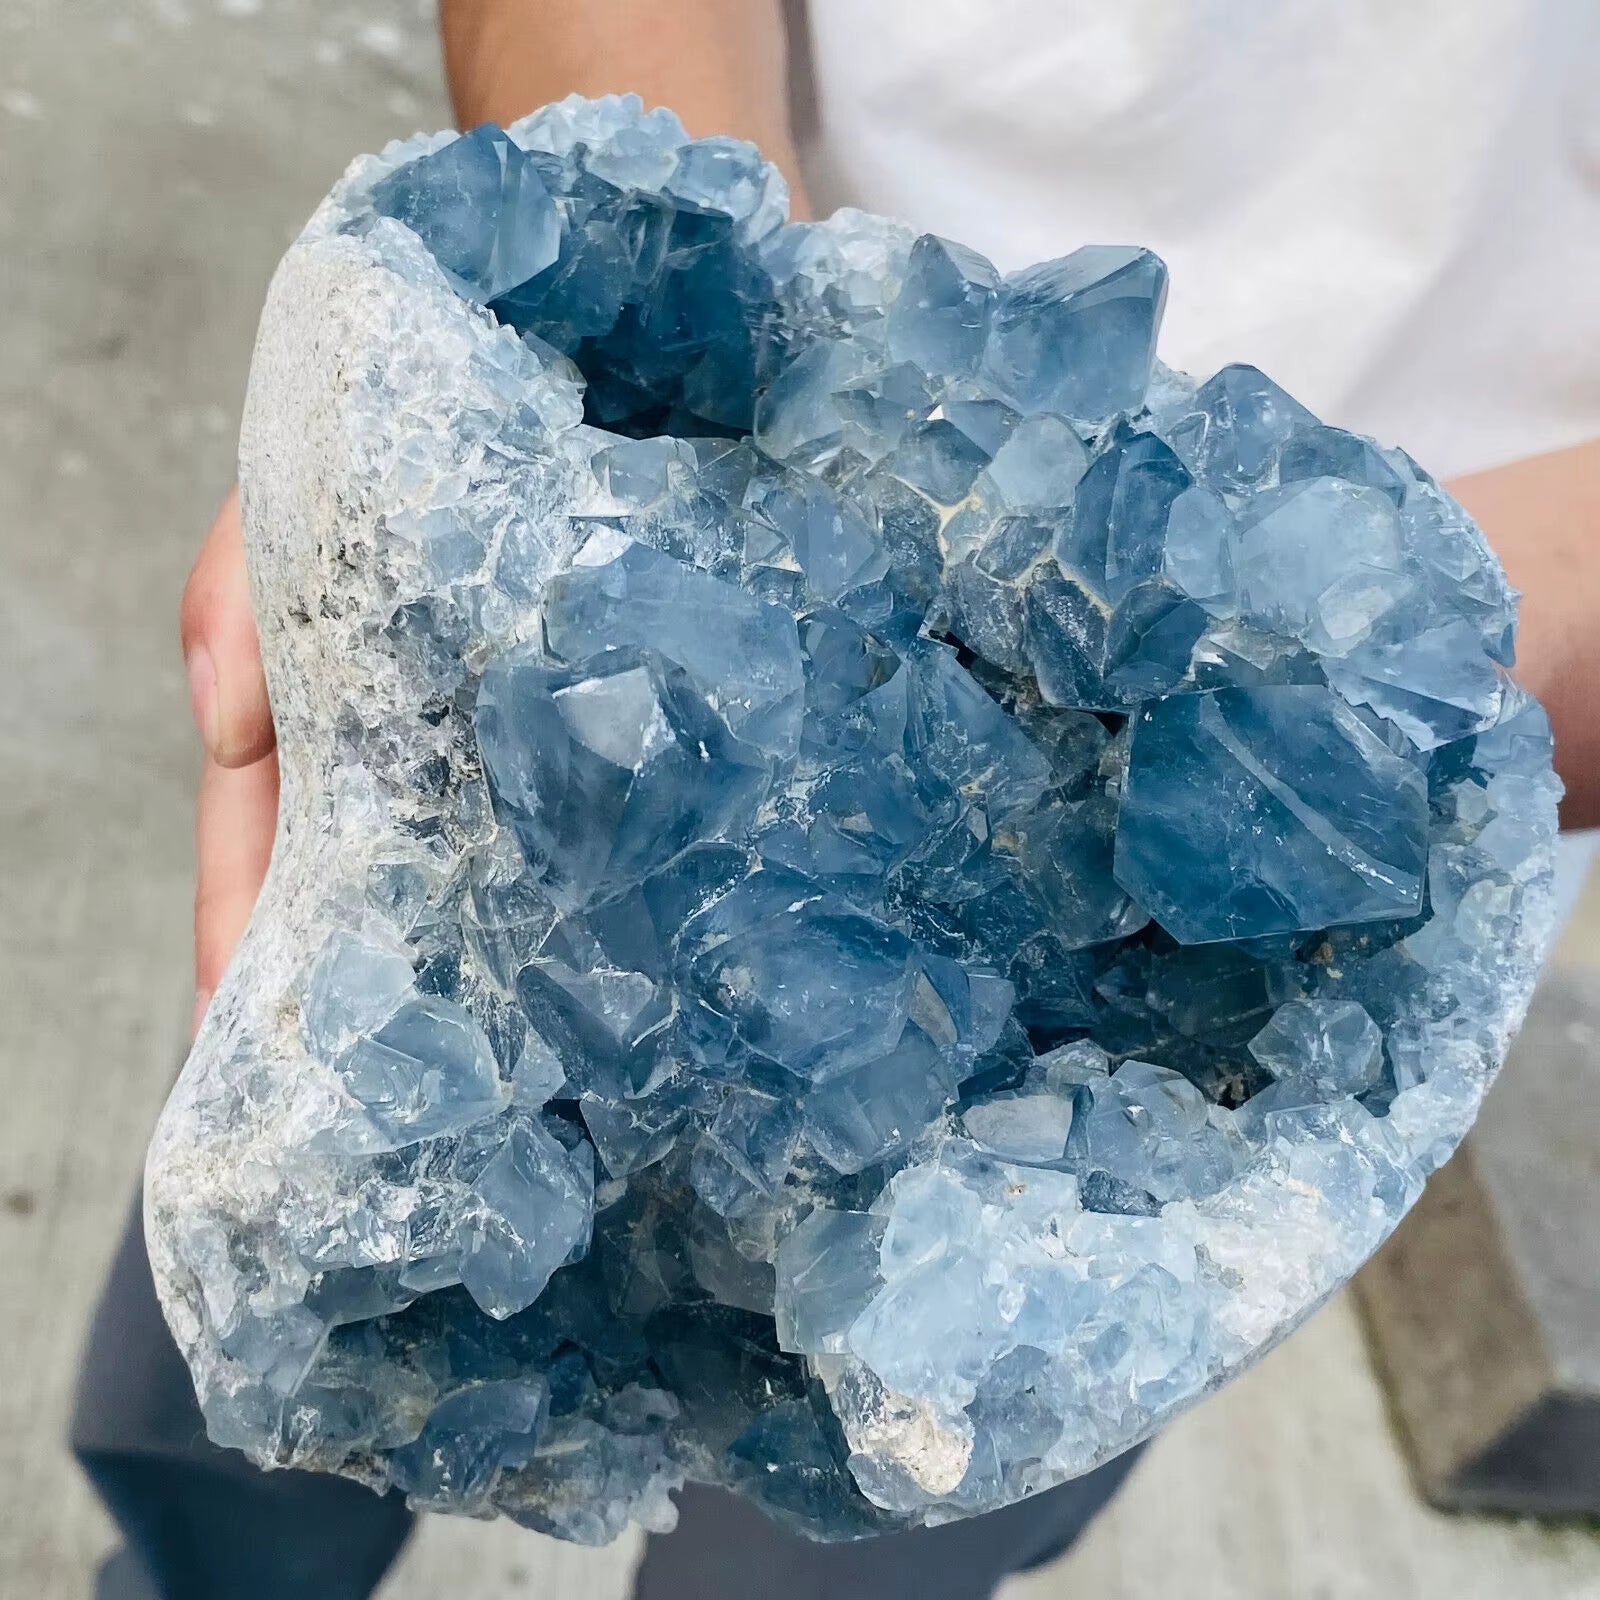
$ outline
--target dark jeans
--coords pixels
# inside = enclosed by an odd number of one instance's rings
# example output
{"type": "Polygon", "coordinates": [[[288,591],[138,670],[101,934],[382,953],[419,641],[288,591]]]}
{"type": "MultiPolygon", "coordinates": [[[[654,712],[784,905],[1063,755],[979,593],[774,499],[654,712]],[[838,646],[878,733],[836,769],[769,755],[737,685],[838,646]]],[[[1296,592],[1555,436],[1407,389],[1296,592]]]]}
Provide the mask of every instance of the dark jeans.
{"type": "MultiPolygon", "coordinates": [[[[102,1569],[96,1600],[366,1600],[411,1532],[413,1518],[397,1495],[378,1496],[344,1479],[292,1471],[260,1472],[243,1457],[209,1443],[187,1373],[158,1309],[137,1213],[126,1230],[93,1323],[81,1375],[72,1429],[73,1450],[124,1533],[126,1548],[102,1569]]],[[[670,1535],[651,1537],[635,1583],[635,1600],[981,1600],[1007,1575],[1047,1561],[1065,1550],[1120,1485],[1138,1454],[1133,1450],[1085,1477],[981,1518],[847,1545],[817,1545],[779,1529],[745,1501],[698,1486],[681,1491],[679,1527],[670,1535]]]]}

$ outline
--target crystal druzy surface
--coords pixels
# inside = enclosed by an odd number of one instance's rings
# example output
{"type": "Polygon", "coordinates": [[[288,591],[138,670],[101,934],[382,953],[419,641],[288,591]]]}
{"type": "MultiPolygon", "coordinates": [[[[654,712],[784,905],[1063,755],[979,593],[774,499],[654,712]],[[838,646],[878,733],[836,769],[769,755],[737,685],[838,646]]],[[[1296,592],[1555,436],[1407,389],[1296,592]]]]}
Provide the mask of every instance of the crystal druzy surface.
{"type": "Polygon", "coordinates": [[[413,141],[355,165],[280,269],[262,327],[242,448],[247,535],[285,765],[282,827],[266,894],[155,1139],[146,1199],[157,1280],[216,1438],[267,1461],[344,1471],[443,1511],[497,1512],[573,1540],[671,1522],[667,1491],[687,1478],[729,1485],[814,1537],[845,1538],[978,1512],[1079,1473],[1143,1436],[1293,1327],[1377,1246],[1466,1128],[1523,1006],[1543,934],[1557,792],[1544,714],[1509,681],[1515,600],[1476,528],[1408,456],[1323,424],[1256,369],[1234,365],[1197,384],[1154,360],[1167,273],[1148,250],[1095,247],[1005,277],[963,246],[860,213],[786,226],[783,183],[747,144],[687,139],[670,113],[572,100],[502,130],[413,141]]]}

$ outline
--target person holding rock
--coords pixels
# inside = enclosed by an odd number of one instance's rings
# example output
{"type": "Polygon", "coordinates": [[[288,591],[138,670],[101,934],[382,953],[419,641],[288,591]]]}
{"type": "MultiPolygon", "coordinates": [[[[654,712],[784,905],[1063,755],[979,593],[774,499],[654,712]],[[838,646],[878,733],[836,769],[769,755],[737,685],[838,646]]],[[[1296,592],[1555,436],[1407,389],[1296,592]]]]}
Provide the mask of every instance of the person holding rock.
{"type": "MultiPolygon", "coordinates": [[[[1101,0],[968,6],[956,0],[810,0],[803,11],[768,0],[442,0],[440,29],[457,124],[504,123],[562,95],[632,91],[678,112],[692,135],[728,134],[754,141],[787,175],[796,219],[821,202],[857,204],[978,247],[1007,269],[1093,241],[1140,241],[1168,258],[1181,288],[1169,308],[1163,350],[1175,366],[1209,372],[1226,358],[1256,361],[1330,422],[1405,443],[1454,476],[1449,488],[1482,525],[1523,597],[1517,676],[1550,710],[1570,827],[1600,823],[1600,730],[1587,694],[1600,650],[1591,620],[1600,601],[1600,296],[1600,20],[1582,0],[1425,1],[1379,20],[1364,8],[1307,0],[1226,17],[1201,0],[1134,8],[1101,0]]],[[[139,1559],[109,1568],[101,1594],[338,1599],[372,1592],[411,1524],[403,1504],[333,1478],[259,1471],[206,1443],[185,1370],[160,1319],[136,1227],[116,1262],[87,1361],[73,1441],[139,1559]]],[[[1078,1480],[982,1518],[846,1546],[813,1545],[773,1526],[752,1506],[704,1487],[684,1490],[678,1530],[651,1538],[633,1591],[640,1600],[720,1600],[768,1589],[788,1600],[862,1595],[979,1600],[1002,1580],[1064,1551],[1133,1466],[1134,1451],[1078,1480]]],[[[251,618],[236,495],[208,535],[183,598],[182,641],[205,759],[199,804],[195,1026],[249,918],[270,855],[278,796],[273,727],[251,618]]]]}

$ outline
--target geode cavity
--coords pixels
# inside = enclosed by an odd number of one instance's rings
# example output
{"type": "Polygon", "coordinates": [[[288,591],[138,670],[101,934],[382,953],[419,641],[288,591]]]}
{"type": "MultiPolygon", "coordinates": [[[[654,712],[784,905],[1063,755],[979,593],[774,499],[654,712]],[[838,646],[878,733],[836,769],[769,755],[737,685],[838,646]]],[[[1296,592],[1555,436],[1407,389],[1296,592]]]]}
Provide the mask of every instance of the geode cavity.
{"type": "Polygon", "coordinates": [[[262,320],[241,449],[247,543],[284,770],[280,830],[265,893],[154,1139],[146,1189],[152,1265],[215,1439],[267,1462],[339,1470],[443,1511],[493,1511],[574,1540],[671,1523],[667,1491],[688,1478],[730,1485],[812,1536],[841,1539],[981,1511],[1082,1472],[1148,1433],[1294,1327],[1378,1245],[1467,1127],[1525,1002],[1544,932],[1557,788],[1544,714],[1509,681],[1515,599],[1476,528],[1411,458],[1322,423],[1253,367],[1231,366],[1198,385],[1154,361],[1167,273],[1147,250],[1095,247],[1004,277],[969,249],[859,212],[787,226],[782,181],[743,143],[687,139],[671,114],[573,99],[512,127],[412,141],[355,164],[283,262],[262,320]]]}

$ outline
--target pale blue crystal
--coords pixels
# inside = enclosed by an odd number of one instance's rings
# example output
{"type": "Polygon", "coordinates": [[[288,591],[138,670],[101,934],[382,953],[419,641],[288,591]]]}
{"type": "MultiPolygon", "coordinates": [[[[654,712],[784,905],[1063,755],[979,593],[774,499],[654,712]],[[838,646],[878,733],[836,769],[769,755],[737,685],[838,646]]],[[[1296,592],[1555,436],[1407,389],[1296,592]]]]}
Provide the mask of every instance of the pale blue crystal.
{"type": "MultiPolygon", "coordinates": [[[[820,601],[838,601],[844,594],[881,579],[889,566],[871,523],[862,509],[813,479],[789,475],[758,492],[752,509],[780,538],[783,552],[797,566],[809,590],[820,601]]],[[[768,551],[769,562],[777,552],[768,551]]]]}
{"type": "Polygon", "coordinates": [[[815,893],[795,875],[760,873],[723,898],[706,917],[689,924],[684,931],[684,986],[704,1011],[719,1019],[745,1044],[807,1080],[820,1083],[893,1051],[908,1020],[918,966],[915,946],[900,931],[863,914],[835,896],[815,893]]]}
{"type": "Polygon", "coordinates": [[[1025,413],[1052,411],[1083,421],[1097,422],[1139,408],[1150,379],[1156,337],[1165,303],[1167,276],[1164,264],[1147,249],[1090,245],[1064,258],[1009,275],[1000,290],[984,365],[1000,393],[1025,413]]]}
{"type": "Polygon", "coordinates": [[[1050,930],[1066,949],[1085,948],[1128,936],[1144,926],[1149,917],[1113,874],[1113,855],[1117,826],[1117,808],[1108,798],[1097,794],[1083,800],[1044,805],[1011,824],[1018,841],[1016,854],[1030,880],[1034,896],[1048,913],[1050,930]]]}
{"type": "Polygon", "coordinates": [[[1173,587],[1215,614],[1226,614],[1232,607],[1234,592],[1233,565],[1233,517],[1220,495],[1197,484],[1186,489],[1172,500],[1167,516],[1166,537],[1162,553],[1162,574],[1173,587]]]}
{"type": "Polygon", "coordinates": [[[313,970],[304,1011],[304,1033],[313,1051],[332,1070],[360,1113],[349,1117],[336,1135],[337,1142],[370,1152],[401,1148],[418,1140],[463,1129],[494,1113],[504,1101],[496,1061],[487,1037],[467,1010],[437,996],[416,993],[410,961],[396,952],[340,932],[329,941],[313,970]]]}
{"type": "Polygon", "coordinates": [[[1221,1129],[1212,1125],[1207,1100],[1181,1073],[1145,1062],[1127,1061],[1111,1076],[1080,1087],[1066,1143],[1065,1165],[1085,1178],[1098,1171],[1159,1202],[1210,1195],[1232,1176],[1238,1164],[1236,1148],[1221,1129]]]}
{"type": "Polygon", "coordinates": [[[383,1148],[400,1148],[420,1140],[467,1128],[497,1110],[502,1100],[496,1062],[487,1037],[466,1009],[428,994],[405,1001],[391,1016],[335,1059],[333,1066],[346,1090],[362,1107],[383,1148]]]}
{"type": "Polygon", "coordinates": [[[1031,1165],[1058,1162],[1064,1157],[1074,1114],[1074,1097],[1053,1093],[1020,1094],[1006,1091],[966,1108],[962,1118],[965,1131],[979,1147],[1005,1160],[1031,1165]]]}
{"type": "Polygon", "coordinates": [[[909,654],[913,696],[908,726],[907,753],[915,762],[955,791],[980,794],[991,816],[1001,816],[1030,803],[1043,793],[1050,775],[1047,761],[1013,718],[1007,716],[946,648],[922,644],[909,654]]]}
{"type": "Polygon", "coordinates": [[[1532,968],[1558,790],[1544,715],[1509,676],[1515,598],[1467,515],[1404,453],[1324,424],[1252,367],[1194,382],[1154,361],[1165,267],[1149,251],[1097,246],[1002,278],[953,242],[854,212],[782,227],[785,190],[750,145],[691,139],[636,99],[568,100],[504,131],[399,147],[353,170],[308,247],[339,251],[339,273],[380,272],[393,359],[340,372],[359,466],[322,553],[323,598],[262,636],[332,642],[341,668],[304,697],[330,708],[292,847],[316,863],[301,946],[275,929],[268,994],[234,990],[185,1132],[151,1167],[166,1280],[214,1437],[269,1461],[347,1469],[424,1507],[499,1513],[562,1538],[613,1539],[631,1521],[662,1528],[686,1477],[733,1487],[814,1537],[845,1538],[939,1522],[1013,1501],[1088,1468],[1162,1425],[1338,1286],[1449,1153],[1483,1090],[1532,968]],[[171,1148],[200,1149],[170,1197],[171,1148]]]}
{"type": "Polygon", "coordinates": [[[936,1121],[954,1099],[958,1073],[950,1055],[914,1024],[905,1027],[894,1047],[875,1059],[826,1078],[805,1095],[803,1127],[808,1140],[821,1158],[840,1173],[853,1174],[910,1146],[936,1121]]]}
{"type": "Polygon", "coordinates": [[[391,946],[375,944],[343,930],[335,933],[321,951],[309,977],[303,1009],[304,1031],[308,1045],[321,1059],[332,1062],[359,1039],[388,1019],[413,989],[415,972],[408,956],[391,946]]]}
{"type": "Polygon", "coordinates": [[[666,193],[699,208],[733,217],[745,239],[760,240],[785,220],[789,194],[781,176],[765,161],[753,143],[728,137],[714,137],[682,142],[676,162],[664,186],[666,193]]]}
{"type": "Polygon", "coordinates": [[[1275,1012],[1270,1022],[1249,1042],[1250,1054],[1277,1079],[1300,1075],[1314,1081],[1320,1099],[1363,1094],[1379,1086],[1383,1072],[1381,1032],[1362,1007],[1352,1001],[1310,1000],[1288,1002],[1275,1012]]]}
{"type": "Polygon", "coordinates": [[[689,682],[739,740],[779,759],[794,755],[798,745],[802,706],[802,666],[794,619],[787,611],[640,545],[633,545],[603,565],[579,567],[550,581],[542,609],[546,645],[556,660],[577,664],[611,651],[629,648],[650,652],[682,669],[689,682]]]}
{"type": "Polygon", "coordinates": [[[1404,917],[1419,911],[1429,843],[1426,781],[1418,765],[1394,753],[1330,691],[1309,685],[1176,696],[1148,704],[1134,720],[1128,775],[1116,840],[1116,880],[1182,942],[1194,943],[1404,917]]]}
{"type": "Polygon", "coordinates": [[[1406,499],[1406,479],[1372,441],[1340,429],[1314,424],[1302,416],[1279,450],[1278,477],[1282,484],[1312,478],[1329,476],[1379,489],[1400,507],[1406,499]]]}
{"type": "Polygon", "coordinates": [[[839,448],[848,427],[837,398],[883,368],[875,351],[859,348],[847,342],[821,342],[799,353],[768,388],[757,404],[755,414],[755,437],[764,449],[780,461],[822,457],[839,448]]]}
{"type": "Polygon", "coordinates": [[[682,1095],[670,1093],[625,1098],[625,1090],[636,1086],[636,1080],[625,1085],[621,1096],[613,1085],[599,1084],[601,1092],[585,1094],[578,1103],[585,1129],[607,1173],[613,1178],[625,1178],[665,1159],[688,1124],[688,1110],[682,1095]]]}
{"type": "Polygon", "coordinates": [[[932,235],[924,235],[913,247],[901,290],[888,312],[886,336],[889,353],[894,360],[910,362],[929,373],[955,375],[972,371],[982,357],[1000,284],[999,275],[987,260],[965,247],[932,235]]]}
{"type": "Polygon", "coordinates": [[[460,1390],[434,1407],[418,1438],[395,1452],[390,1464],[393,1481],[417,1504],[467,1512],[485,1505],[501,1472],[526,1465],[534,1451],[547,1416],[548,1396],[544,1381],[496,1380],[460,1390]]]}
{"type": "MultiPolygon", "coordinates": [[[[1202,482],[1222,491],[1247,491],[1261,486],[1269,477],[1279,450],[1297,431],[1317,425],[1315,417],[1256,367],[1230,364],[1200,386],[1193,396],[1162,415],[1160,429],[1202,482]]],[[[1311,476],[1301,470],[1293,476],[1311,476]]]]}
{"type": "Polygon", "coordinates": [[[782,1349],[808,1353],[842,1353],[847,1330],[880,1287],[879,1256],[885,1225],[882,1218],[858,1211],[817,1209],[785,1236],[777,1251],[776,1337],[782,1349]]]}
{"type": "Polygon", "coordinates": [[[1055,511],[1072,504],[1077,486],[1089,466],[1089,453],[1077,433],[1065,419],[1045,412],[1021,419],[996,450],[987,471],[988,479],[1005,504],[1017,512],[1055,511]]]}
{"type": "Polygon", "coordinates": [[[592,1159],[587,1144],[568,1151],[537,1123],[516,1126],[474,1183],[460,1262],[461,1280],[479,1306],[492,1317],[507,1318],[536,1301],[556,1269],[588,1247],[593,1203],[592,1159]]]}
{"type": "Polygon", "coordinates": [[[1194,659],[1208,627],[1207,609],[1162,579],[1146,579],[1127,591],[1111,616],[1105,639],[1104,680],[1108,695],[1125,705],[1188,687],[1194,670],[1194,659]]]}
{"type": "Polygon", "coordinates": [[[885,462],[884,469],[940,507],[955,507],[965,499],[979,473],[990,463],[990,454],[946,418],[935,418],[910,427],[885,462]]]}
{"type": "Polygon", "coordinates": [[[677,151],[689,138],[672,112],[657,110],[650,115],[658,124],[652,128],[642,118],[640,125],[619,127],[604,143],[589,152],[587,165],[590,173],[621,189],[657,190],[674,174],[679,164],[677,151]]]}
{"type": "Polygon", "coordinates": [[[1017,412],[1003,401],[992,398],[946,398],[941,407],[944,417],[993,458],[997,456],[1022,419],[1017,412]]]}
{"type": "Polygon", "coordinates": [[[885,756],[903,747],[906,734],[909,676],[895,652],[838,610],[819,606],[798,618],[806,686],[806,711],[802,731],[802,750],[808,764],[825,767],[856,759],[869,750],[885,756]]]}
{"type": "Polygon", "coordinates": [[[372,191],[373,208],[411,228],[466,295],[487,303],[534,278],[558,258],[560,223],[554,202],[524,151],[499,128],[487,123],[471,133],[403,167],[380,181],[372,191]]]}
{"type": "Polygon", "coordinates": [[[1430,750],[1466,737],[1492,725],[1499,713],[1505,681],[1496,663],[1478,649],[1473,625],[1459,618],[1392,642],[1372,641],[1358,647],[1342,659],[1326,663],[1327,680],[1353,705],[1365,705],[1400,729],[1419,750],[1430,750]]]}
{"type": "Polygon", "coordinates": [[[660,1025],[667,1003],[644,973],[603,968],[588,972],[577,971],[562,961],[546,957],[527,961],[515,977],[514,990],[518,1004],[530,1027],[532,1036],[556,1057],[568,1086],[576,1093],[609,1100],[640,1093],[656,1073],[665,1039],[660,1025]]]}
{"type": "Polygon", "coordinates": [[[1376,622],[1405,592],[1401,525],[1392,502],[1380,491],[1332,477],[1318,477],[1260,493],[1252,501],[1235,526],[1232,563],[1243,611],[1255,622],[1296,639],[1320,655],[1343,657],[1367,638],[1376,622]]]}
{"type": "Polygon", "coordinates": [[[730,1090],[696,1149],[690,1172],[692,1185],[708,1206],[723,1217],[745,1214],[777,1195],[790,1168],[800,1130],[800,1111],[789,1098],[747,1087],[730,1090]]]}
{"type": "Polygon", "coordinates": [[[477,733],[496,800],[547,893],[559,904],[574,905],[647,876],[697,840],[710,839],[752,815],[769,777],[758,751],[736,739],[721,716],[693,690],[686,673],[650,655],[600,651],[591,669],[550,666],[538,652],[505,656],[486,673],[477,703],[477,733]]]}
{"type": "Polygon", "coordinates": [[[1192,483],[1191,476],[1169,447],[1152,433],[1117,434],[1095,461],[1076,488],[1074,517],[1059,532],[1053,549],[1060,566],[1115,606],[1140,582],[1161,573],[1166,546],[1168,520],[1173,504],[1192,483]]]}
{"type": "Polygon", "coordinates": [[[565,1071],[560,1059],[547,1043],[535,1035],[529,1038],[518,1060],[512,1076],[513,1099],[528,1110],[536,1110],[558,1095],[565,1085],[565,1071]]]}
{"type": "Polygon", "coordinates": [[[1054,562],[1036,567],[1024,592],[1023,649],[1042,698],[1053,706],[1117,709],[1122,703],[1123,696],[1105,683],[1110,609],[1106,602],[1075,574],[1066,576],[1054,562]]]}

